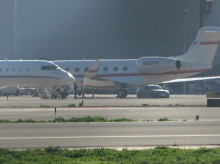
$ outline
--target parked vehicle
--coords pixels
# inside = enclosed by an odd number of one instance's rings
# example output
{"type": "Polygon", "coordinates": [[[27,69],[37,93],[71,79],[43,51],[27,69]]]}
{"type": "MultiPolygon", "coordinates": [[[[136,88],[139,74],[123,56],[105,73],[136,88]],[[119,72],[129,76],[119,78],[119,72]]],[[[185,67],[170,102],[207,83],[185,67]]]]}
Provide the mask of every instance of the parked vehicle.
{"type": "Polygon", "coordinates": [[[142,86],[142,87],[138,89],[137,93],[137,97],[140,98],[169,98],[169,91],[162,88],[161,86],[157,85],[146,85],[142,86]]]}
{"type": "Polygon", "coordinates": [[[15,96],[18,96],[20,93],[20,88],[17,86],[9,86],[11,87],[1,88],[0,91],[0,96],[13,96],[11,95],[15,96]]]}

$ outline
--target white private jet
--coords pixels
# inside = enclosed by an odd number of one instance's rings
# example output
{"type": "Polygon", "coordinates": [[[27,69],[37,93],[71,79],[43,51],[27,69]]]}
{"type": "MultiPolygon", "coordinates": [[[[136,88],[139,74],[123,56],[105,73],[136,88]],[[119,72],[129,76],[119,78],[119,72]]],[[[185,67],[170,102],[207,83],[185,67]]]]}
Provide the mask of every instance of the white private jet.
{"type": "Polygon", "coordinates": [[[208,26],[200,29],[196,38],[188,50],[184,55],[173,57],[144,57],[137,59],[122,59],[88,60],[66,60],[54,61],[54,63],[58,65],[62,68],[72,73],[78,82],[83,81],[86,88],[97,89],[118,89],[117,96],[122,98],[127,96],[126,88],[132,88],[139,87],[146,84],[152,84],[174,79],[181,78],[189,76],[208,70],[212,68],[212,62],[219,44],[220,36],[220,28],[216,27],[208,26]]]}
{"type": "Polygon", "coordinates": [[[63,85],[73,85],[75,78],[69,73],[61,69],[60,67],[53,63],[48,61],[32,60],[0,60],[0,88],[3,88],[9,86],[17,86],[32,87],[36,87],[38,91],[39,96],[42,98],[50,98],[49,91],[47,90],[47,86],[50,87],[59,87],[63,85]]]}

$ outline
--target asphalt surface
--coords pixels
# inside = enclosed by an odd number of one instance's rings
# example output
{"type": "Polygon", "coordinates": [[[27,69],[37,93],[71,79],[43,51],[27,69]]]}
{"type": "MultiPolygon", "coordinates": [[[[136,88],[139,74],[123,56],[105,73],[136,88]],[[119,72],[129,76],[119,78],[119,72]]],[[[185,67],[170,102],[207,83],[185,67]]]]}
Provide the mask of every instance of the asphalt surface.
{"type": "Polygon", "coordinates": [[[0,97],[0,119],[16,120],[21,119],[46,120],[51,120],[57,117],[69,118],[74,117],[99,116],[111,119],[124,117],[136,120],[135,122],[126,122],[118,123],[114,122],[100,123],[10,123],[6,123],[0,124],[0,147],[5,148],[41,148],[49,146],[58,146],[68,148],[106,147],[112,147],[116,148],[160,146],[197,146],[220,145],[220,108],[210,108],[206,107],[206,100],[205,96],[172,96],[168,99],[136,99],[135,96],[131,96],[126,99],[117,99],[113,96],[108,96],[98,95],[93,99],[90,98],[84,99],[84,107],[67,107],[68,105],[80,103],[83,99],[74,99],[70,97],[66,100],[42,100],[38,98],[26,97],[9,97],[9,101],[4,97],[0,97]],[[172,121],[158,121],[158,119],[166,117],[172,121]],[[195,115],[199,115],[199,121],[195,120],[195,115]],[[55,116],[54,109],[55,105],[57,111],[55,116]]]}
{"type": "Polygon", "coordinates": [[[0,108],[0,119],[2,120],[6,119],[7,120],[12,120],[14,121],[20,119],[27,120],[25,119],[42,120],[52,120],[57,117],[61,117],[67,119],[74,117],[85,117],[90,116],[94,117],[97,116],[104,117],[110,119],[123,118],[128,118],[139,121],[157,121],[158,119],[167,117],[169,119],[173,121],[194,121],[196,115],[199,115],[199,121],[220,121],[220,108],[194,107],[85,107],[81,108],[77,107],[72,108],[56,107],[56,116],[54,108],[0,108]]]}
{"type": "Polygon", "coordinates": [[[205,95],[195,95],[191,96],[177,95],[173,95],[172,94],[170,98],[148,99],[147,98],[141,99],[137,99],[135,95],[128,95],[128,97],[124,99],[119,99],[118,97],[117,99],[115,95],[95,95],[95,97],[93,100],[91,95],[86,95],[85,99],[80,99],[82,98],[75,99],[71,96],[64,100],[53,100],[42,99],[38,97],[22,96],[14,97],[10,97],[9,96],[8,101],[6,97],[0,97],[0,108],[4,108],[4,107],[8,108],[12,107],[13,109],[14,107],[21,108],[33,108],[42,106],[53,107],[55,106],[60,107],[64,107],[69,105],[73,105],[78,106],[83,100],[83,106],[86,107],[120,107],[118,106],[125,107],[142,107],[143,105],[148,106],[206,106],[207,103],[205,95]]]}
{"type": "Polygon", "coordinates": [[[40,148],[50,146],[57,146],[69,148],[103,147],[135,147],[158,146],[169,146],[210,145],[216,145],[220,143],[220,135],[219,122],[137,122],[133,123],[55,123],[39,124],[41,123],[33,124],[1,124],[0,127],[1,134],[0,135],[0,147],[7,148],[40,148]]]}

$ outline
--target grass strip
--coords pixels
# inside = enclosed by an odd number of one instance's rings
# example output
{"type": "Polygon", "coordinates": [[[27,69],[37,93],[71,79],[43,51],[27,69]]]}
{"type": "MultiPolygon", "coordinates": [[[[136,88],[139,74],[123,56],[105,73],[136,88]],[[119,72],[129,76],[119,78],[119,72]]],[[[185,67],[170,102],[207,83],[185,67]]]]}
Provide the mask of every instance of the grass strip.
{"type": "Polygon", "coordinates": [[[40,123],[57,122],[129,122],[136,121],[131,119],[126,118],[110,119],[109,119],[102,117],[97,117],[99,116],[95,117],[88,116],[86,117],[79,118],[73,117],[69,119],[67,119],[60,117],[58,117],[52,120],[47,121],[41,120],[40,121],[29,119],[25,120],[19,119],[17,121],[7,120],[0,120],[0,123],[40,123]]]}
{"type": "Polygon", "coordinates": [[[53,120],[48,122],[129,122],[136,121],[131,119],[126,118],[114,119],[109,119],[102,117],[95,116],[97,117],[86,116],[88,117],[77,118],[73,117],[69,119],[65,119],[61,117],[56,118],[53,120]]]}
{"type": "Polygon", "coordinates": [[[158,121],[172,121],[166,117],[165,117],[163,118],[158,119],[158,121]]]}
{"type": "Polygon", "coordinates": [[[83,163],[92,164],[104,164],[109,163],[122,164],[152,164],[174,164],[178,163],[185,164],[220,164],[220,148],[214,148],[210,149],[206,148],[194,149],[183,149],[163,147],[158,147],[154,149],[144,150],[130,150],[124,149],[120,151],[113,149],[100,148],[94,149],[84,149],[74,150],[62,149],[58,147],[48,147],[44,149],[27,150],[23,151],[14,150],[0,149],[0,164],[17,163],[27,164],[32,163],[39,163],[43,164],[50,163],[70,163],[85,164],[83,163]]]}

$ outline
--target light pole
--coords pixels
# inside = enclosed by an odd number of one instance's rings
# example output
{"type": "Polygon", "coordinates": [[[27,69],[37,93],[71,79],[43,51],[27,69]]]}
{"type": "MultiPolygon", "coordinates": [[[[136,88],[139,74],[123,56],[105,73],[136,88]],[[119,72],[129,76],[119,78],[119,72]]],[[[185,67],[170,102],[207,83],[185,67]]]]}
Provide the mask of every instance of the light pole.
{"type": "Polygon", "coordinates": [[[186,9],[183,11],[184,16],[183,21],[183,53],[185,53],[186,41],[186,16],[189,11],[186,9]]]}
{"type": "Polygon", "coordinates": [[[211,9],[213,1],[214,0],[200,0],[200,27],[203,27],[204,23],[204,20],[207,19],[208,19],[208,17],[211,13],[211,9]]]}
{"type": "Polygon", "coordinates": [[[14,0],[14,58],[16,61],[17,57],[17,0],[14,0]]]}

